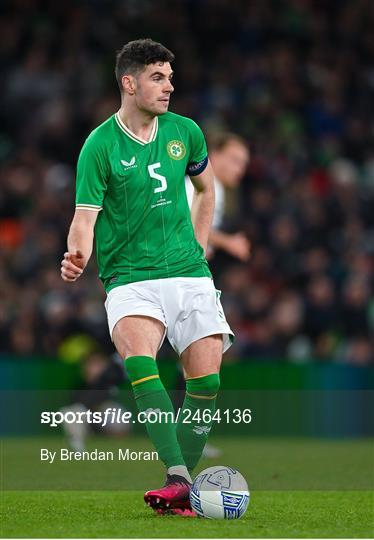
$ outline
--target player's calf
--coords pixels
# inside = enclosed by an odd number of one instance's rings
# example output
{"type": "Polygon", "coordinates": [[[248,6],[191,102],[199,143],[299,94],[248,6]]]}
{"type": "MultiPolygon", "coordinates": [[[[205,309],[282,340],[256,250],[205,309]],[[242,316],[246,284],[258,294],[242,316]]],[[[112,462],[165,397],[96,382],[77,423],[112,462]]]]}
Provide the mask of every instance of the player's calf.
{"type": "Polygon", "coordinates": [[[187,423],[182,420],[187,416],[184,413],[180,415],[177,427],[177,433],[178,439],[185,463],[190,472],[195,468],[201,456],[209,435],[213,422],[213,418],[216,408],[216,398],[220,384],[219,373],[213,373],[211,374],[186,380],[186,396],[181,410],[188,412],[192,422],[187,423]]]}

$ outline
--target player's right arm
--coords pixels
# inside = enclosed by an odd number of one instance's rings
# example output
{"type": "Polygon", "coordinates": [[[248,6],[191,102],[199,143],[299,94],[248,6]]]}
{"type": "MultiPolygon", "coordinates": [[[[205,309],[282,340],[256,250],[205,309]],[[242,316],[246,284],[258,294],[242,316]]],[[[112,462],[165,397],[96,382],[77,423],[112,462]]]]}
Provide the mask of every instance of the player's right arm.
{"type": "Polygon", "coordinates": [[[75,281],[81,275],[89,260],[92,253],[93,246],[94,230],[95,223],[97,218],[98,212],[94,210],[85,210],[77,208],[73,219],[70,228],[67,242],[68,246],[68,251],[64,253],[64,258],[61,263],[61,276],[64,281],[70,282],[75,281]]]}
{"type": "Polygon", "coordinates": [[[106,156],[105,147],[101,142],[97,133],[93,132],[86,141],[79,156],[77,167],[76,190],[76,207],[74,217],[71,224],[67,241],[68,249],[61,264],[61,276],[64,281],[75,281],[82,273],[87,264],[92,253],[95,223],[103,204],[107,187],[108,175],[108,162],[106,156]]]}

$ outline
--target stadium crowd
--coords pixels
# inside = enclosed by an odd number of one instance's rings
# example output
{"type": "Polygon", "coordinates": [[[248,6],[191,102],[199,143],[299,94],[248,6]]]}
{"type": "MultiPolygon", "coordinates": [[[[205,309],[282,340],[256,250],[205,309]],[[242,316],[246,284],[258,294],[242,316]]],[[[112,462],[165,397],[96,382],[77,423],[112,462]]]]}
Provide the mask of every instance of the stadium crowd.
{"type": "Polygon", "coordinates": [[[228,356],[235,358],[287,359],[299,362],[311,360],[347,362],[365,366],[374,361],[370,335],[374,322],[374,303],[372,299],[374,235],[374,161],[372,105],[374,96],[373,39],[373,13],[371,0],[344,1],[280,0],[267,1],[185,0],[180,2],[143,0],[70,1],[4,0],[0,8],[0,71],[3,82],[0,121],[0,353],[27,356],[39,353],[54,358],[73,335],[90,335],[111,351],[103,304],[104,294],[92,262],[79,282],[69,285],[61,281],[59,269],[74,208],[74,181],[76,157],[88,132],[119,108],[119,96],[113,72],[114,53],[128,40],[148,36],[161,41],[175,53],[175,92],[170,110],[194,118],[207,132],[227,129],[247,138],[251,151],[251,164],[239,189],[226,197],[225,230],[244,230],[252,244],[252,259],[246,264],[217,251],[211,261],[217,286],[223,290],[222,302],[238,339],[228,356]]]}

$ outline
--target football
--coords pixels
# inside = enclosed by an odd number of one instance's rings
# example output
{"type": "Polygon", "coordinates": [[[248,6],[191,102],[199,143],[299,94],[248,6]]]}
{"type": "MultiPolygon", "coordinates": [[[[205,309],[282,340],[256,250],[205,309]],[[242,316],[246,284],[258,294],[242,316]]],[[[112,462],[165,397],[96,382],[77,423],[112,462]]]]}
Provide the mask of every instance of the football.
{"type": "Polygon", "coordinates": [[[198,516],[210,519],[239,519],[245,512],[248,506],[250,497],[247,483],[243,476],[236,470],[232,468],[224,466],[215,466],[203,470],[194,480],[190,493],[190,498],[191,506],[198,516]]]}

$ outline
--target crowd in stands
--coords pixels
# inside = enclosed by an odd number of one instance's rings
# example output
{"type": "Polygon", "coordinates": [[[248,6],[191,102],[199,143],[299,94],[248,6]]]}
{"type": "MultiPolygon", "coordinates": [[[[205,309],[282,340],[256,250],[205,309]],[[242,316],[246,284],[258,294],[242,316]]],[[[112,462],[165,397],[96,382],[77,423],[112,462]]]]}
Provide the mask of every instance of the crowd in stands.
{"type": "Polygon", "coordinates": [[[245,264],[217,251],[210,261],[229,322],[238,336],[228,358],[298,361],[331,361],[361,365],[373,363],[374,352],[370,336],[374,324],[373,277],[374,233],[374,157],[373,134],[374,70],[373,13],[371,0],[273,0],[269,1],[227,0],[111,0],[101,1],[3,0],[0,7],[0,69],[2,84],[0,129],[0,353],[26,357],[39,354],[55,359],[72,336],[89,335],[111,351],[103,302],[104,293],[92,262],[79,282],[68,285],[61,280],[59,270],[74,209],[75,166],[79,150],[90,131],[119,108],[119,95],[113,71],[115,51],[132,38],[149,37],[162,42],[175,53],[175,89],[170,110],[194,118],[206,132],[227,129],[243,136],[250,143],[251,163],[238,192],[228,194],[224,225],[227,231],[244,230],[252,244],[252,258],[245,264]]]}

